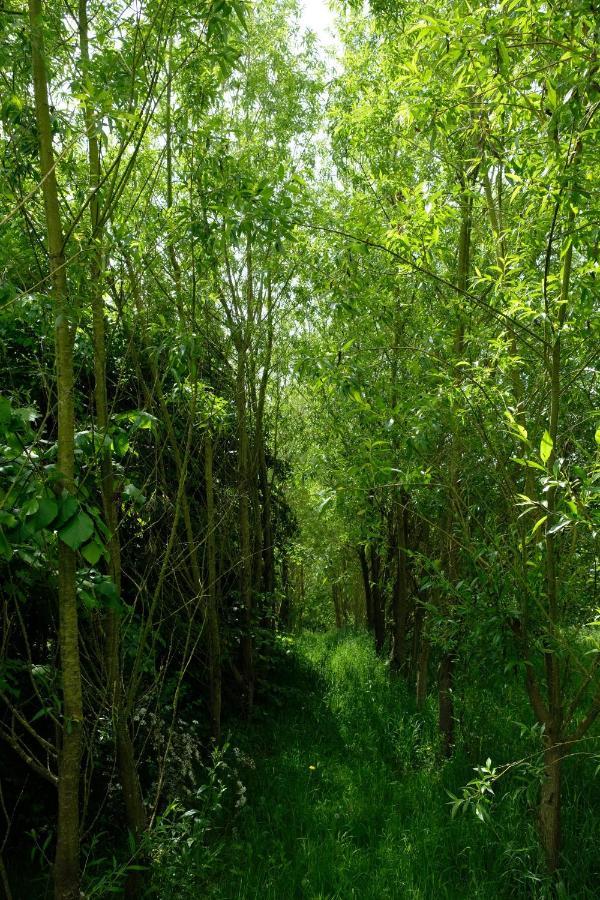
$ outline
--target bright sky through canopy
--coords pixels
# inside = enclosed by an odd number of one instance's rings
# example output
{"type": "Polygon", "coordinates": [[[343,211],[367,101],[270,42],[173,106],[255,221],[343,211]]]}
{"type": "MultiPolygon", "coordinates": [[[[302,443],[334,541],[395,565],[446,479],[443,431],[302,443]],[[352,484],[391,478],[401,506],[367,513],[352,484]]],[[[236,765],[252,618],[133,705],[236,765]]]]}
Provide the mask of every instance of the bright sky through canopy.
{"type": "Polygon", "coordinates": [[[331,43],[334,18],[332,13],[326,0],[301,0],[301,7],[302,11],[301,20],[303,25],[307,28],[314,31],[323,44],[327,44],[331,43]]]}

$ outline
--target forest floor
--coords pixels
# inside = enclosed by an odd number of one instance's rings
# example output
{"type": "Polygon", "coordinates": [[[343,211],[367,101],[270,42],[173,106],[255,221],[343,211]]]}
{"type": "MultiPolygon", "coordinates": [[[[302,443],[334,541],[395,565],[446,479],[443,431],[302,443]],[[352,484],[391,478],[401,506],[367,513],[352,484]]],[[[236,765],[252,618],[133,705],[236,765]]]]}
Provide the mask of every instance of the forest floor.
{"type": "Polygon", "coordinates": [[[206,895],[223,900],[291,900],[298,897],[307,900],[410,898],[486,898],[546,895],[538,878],[522,883],[524,823],[513,829],[514,845],[499,844],[495,827],[482,825],[473,815],[452,818],[447,788],[458,791],[472,776],[472,767],[464,757],[441,763],[435,741],[435,709],[419,713],[412,707],[401,679],[390,680],[386,665],[375,656],[365,636],[349,633],[342,635],[307,635],[289,645],[285,665],[279,666],[277,693],[259,709],[251,726],[235,730],[237,744],[249,759],[240,775],[246,788],[247,801],[221,842],[211,866],[206,895]]]}

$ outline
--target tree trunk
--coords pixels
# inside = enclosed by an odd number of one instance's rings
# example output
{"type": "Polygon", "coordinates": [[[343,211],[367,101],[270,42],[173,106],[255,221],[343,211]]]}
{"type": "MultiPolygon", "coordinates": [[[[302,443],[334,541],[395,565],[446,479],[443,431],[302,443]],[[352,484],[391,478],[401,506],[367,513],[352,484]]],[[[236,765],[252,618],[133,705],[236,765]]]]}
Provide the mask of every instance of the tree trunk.
{"type": "Polygon", "coordinates": [[[264,442],[261,430],[261,441],[259,449],[259,472],[262,496],[263,522],[263,590],[269,595],[273,594],[275,587],[274,543],[271,515],[271,486],[269,482],[266,461],[264,442]]]}
{"type": "Polygon", "coordinates": [[[339,589],[339,585],[332,583],[332,596],[334,608],[336,627],[338,629],[342,628],[343,624],[343,620],[342,607],[339,589]]]}
{"type": "Polygon", "coordinates": [[[453,692],[454,656],[452,652],[445,651],[442,657],[439,670],[439,728],[442,738],[442,744],[444,755],[449,758],[452,754],[454,743],[454,715],[453,692]]]}
{"type": "MultiPolygon", "coordinates": [[[[111,451],[104,446],[109,424],[108,395],[107,391],[104,307],[102,292],[102,227],[100,221],[100,205],[98,193],[100,182],[100,155],[94,113],[88,98],[83,104],[88,144],[92,253],[90,272],[94,358],[94,395],[97,431],[101,446],[100,457],[101,490],[104,518],[109,534],[109,572],[119,596],[121,592],[121,551],[118,530],[118,512],[114,493],[114,477],[111,451]]],[[[106,666],[109,710],[112,720],[116,755],[122,786],[128,829],[138,842],[146,826],[146,817],[131,734],[123,704],[120,657],[121,637],[120,611],[112,606],[106,613],[105,662],[106,666]]],[[[82,75],[87,87],[89,56],[87,0],[79,0],[79,29],[82,75]]],[[[130,895],[137,891],[133,884],[140,881],[137,877],[130,879],[130,895]]]]}
{"type": "Polygon", "coordinates": [[[394,551],[396,566],[393,593],[393,625],[391,666],[397,670],[404,670],[406,666],[406,633],[409,609],[408,608],[409,599],[407,561],[406,520],[406,512],[405,501],[395,505],[395,512],[396,518],[394,540],[394,551]]]}
{"type": "Polygon", "coordinates": [[[9,881],[2,853],[0,851],[0,886],[2,887],[4,894],[4,900],[13,900],[13,895],[11,890],[9,881]]]}
{"type": "MultiPolygon", "coordinates": [[[[170,212],[173,207],[173,177],[172,154],[172,125],[171,121],[172,107],[172,39],[168,47],[167,70],[166,111],[165,135],[166,153],[167,208],[170,212]]],[[[184,313],[181,288],[181,268],[177,257],[173,235],[173,221],[171,217],[168,221],[168,229],[167,246],[174,282],[175,304],[180,322],[184,322],[184,313]]]]}
{"type": "Polygon", "coordinates": [[[559,657],[554,648],[561,617],[559,602],[560,598],[559,559],[557,548],[559,537],[555,531],[557,511],[557,487],[554,468],[557,457],[557,449],[561,394],[561,333],[566,321],[569,296],[573,249],[571,232],[574,222],[573,205],[569,204],[567,219],[567,243],[562,262],[560,305],[554,331],[549,370],[550,396],[548,430],[552,444],[546,465],[550,484],[547,491],[547,517],[545,525],[546,583],[549,646],[545,654],[545,664],[548,700],[549,726],[547,730],[547,739],[549,743],[544,755],[544,779],[541,790],[539,815],[541,838],[545,853],[549,872],[553,873],[558,868],[561,836],[560,807],[561,803],[560,760],[560,750],[556,746],[560,741],[564,720],[563,679],[559,657]]]}
{"type": "Polygon", "coordinates": [[[212,732],[216,742],[220,741],[221,721],[221,679],[220,634],[218,603],[217,568],[216,561],[216,521],[214,503],[213,456],[212,435],[207,431],[205,439],[204,455],[207,516],[208,599],[207,616],[209,659],[210,700],[212,732]]]}
{"type": "Polygon", "coordinates": [[[561,838],[561,756],[560,751],[553,743],[544,751],[544,775],[540,795],[539,824],[541,840],[549,873],[554,873],[559,865],[561,838]]]}
{"type": "Polygon", "coordinates": [[[245,350],[241,343],[238,347],[238,356],[236,386],[236,406],[238,422],[238,476],[239,498],[240,550],[240,599],[243,612],[243,632],[241,642],[242,661],[244,678],[244,704],[247,715],[252,712],[254,697],[254,672],[252,627],[253,623],[252,596],[252,570],[248,474],[248,444],[245,375],[245,350]]]}
{"type": "Polygon", "coordinates": [[[294,615],[294,624],[299,628],[301,625],[305,609],[305,579],[304,562],[301,560],[299,570],[299,581],[300,603],[300,614],[297,623],[294,615]]]}
{"type": "MultiPolygon", "coordinates": [[[[142,796],[133,744],[128,721],[126,715],[122,714],[115,721],[117,757],[121,781],[128,828],[135,839],[137,845],[147,826],[146,812],[142,796]]],[[[132,878],[129,888],[129,895],[136,893],[139,885],[139,878],[132,878]]],[[[120,714],[122,710],[122,703],[119,708],[120,714]]]]}
{"type": "Polygon", "coordinates": [[[428,688],[428,674],[430,651],[430,643],[426,638],[422,637],[418,656],[416,678],[416,701],[418,709],[422,709],[426,701],[428,688]]]}
{"type": "Polygon", "coordinates": [[[374,624],[373,605],[369,569],[368,562],[364,545],[358,546],[358,552],[364,589],[366,617],[367,626],[369,630],[374,630],[374,624]]]}
{"type": "Polygon", "coordinates": [[[419,709],[423,707],[427,696],[428,680],[428,670],[430,651],[430,644],[425,634],[425,624],[426,614],[425,610],[421,605],[417,605],[415,612],[415,619],[413,635],[413,645],[411,665],[411,670],[416,680],[416,702],[419,709]]]}
{"type": "Polygon", "coordinates": [[[285,629],[289,628],[291,620],[290,586],[289,581],[289,564],[287,555],[284,552],[281,563],[281,584],[283,597],[279,611],[279,625],[285,629]]]}
{"type": "MultiPolygon", "coordinates": [[[[444,525],[445,557],[447,576],[451,585],[457,585],[460,569],[459,546],[454,534],[455,522],[461,491],[460,464],[462,453],[460,426],[455,416],[453,417],[448,463],[449,495],[447,499],[447,515],[444,525]]],[[[454,729],[453,674],[455,659],[455,651],[450,637],[449,644],[443,651],[439,669],[439,724],[444,754],[450,757],[454,744],[454,729]]],[[[461,206],[461,221],[458,250],[457,287],[462,293],[467,290],[470,264],[472,213],[472,198],[469,194],[466,180],[463,176],[462,183],[461,206]]],[[[457,390],[462,385],[463,371],[460,365],[465,349],[465,321],[461,310],[455,330],[452,356],[455,367],[454,379],[457,390]]]]}
{"type": "MultiPolygon", "coordinates": [[[[48,90],[44,50],[42,0],[29,0],[29,14],[31,29],[31,45],[35,108],[51,276],[55,307],[56,364],[58,407],[58,468],[63,489],[75,493],[73,342],[74,335],[70,321],[63,234],[59,203],[48,101],[48,90]]],[[[79,645],[75,552],[59,539],[58,579],[59,631],[63,701],[63,723],[58,771],[58,813],[56,853],[54,871],[55,897],[59,900],[79,900],[79,789],[82,743],[83,711],[79,645]]]]}
{"type": "Polygon", "coordinates": [[[377,549],[373,543],[370,548],[371,590],[375,636],[375,647],[377,654],[382,654],[385,641],[385,613],[381,581],[381,560],[377,549]]]}

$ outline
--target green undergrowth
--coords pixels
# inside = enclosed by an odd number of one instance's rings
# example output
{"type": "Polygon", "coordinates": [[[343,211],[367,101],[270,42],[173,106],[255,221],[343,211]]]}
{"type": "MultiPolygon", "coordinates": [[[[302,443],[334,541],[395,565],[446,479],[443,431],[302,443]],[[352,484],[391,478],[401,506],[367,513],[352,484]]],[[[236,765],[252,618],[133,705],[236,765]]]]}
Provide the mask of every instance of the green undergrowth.
{"type": "Polygon", "coordinates": [[[516,724],[506,718],[498,694],[484,688],[465,693],[459,712],[468,725],[480,728],[475,742],[465,743],[459,730],[457,751],[451,761],[442,761],[436,735],[436,709],[432,700],[425,710],[417,712],[403,679],[391,677],[386,664],[375,656],[368,635],[349,631],[282,639],[276,694],[266,699],[251,725],[235,725],[235,747],[228,747],[223,757],[222,793],[230,777],[233,802],[226,822],[201,837],[184,827],[176,854],[171,851],[156,860],[154,886],[161,898],[209,897],[224,900],[284,900],[298,897],[307,900],[413,898],[594,897],[600,880],[593,845],[600,836],[593,810],[600,808],[597,785],[591,785],[583,768],[567,772],[565,803],[565,855],[572,863],[566,866],[556,894],[544,879],[527,793],[516,775],[499,782],[485,823],[470,812],[452,817],[450,793],[459,794],[485,753],[497,764],[519,758],[528,742],[516,724]],[[585,858],[596,871],[578,865],[585,858]]]}

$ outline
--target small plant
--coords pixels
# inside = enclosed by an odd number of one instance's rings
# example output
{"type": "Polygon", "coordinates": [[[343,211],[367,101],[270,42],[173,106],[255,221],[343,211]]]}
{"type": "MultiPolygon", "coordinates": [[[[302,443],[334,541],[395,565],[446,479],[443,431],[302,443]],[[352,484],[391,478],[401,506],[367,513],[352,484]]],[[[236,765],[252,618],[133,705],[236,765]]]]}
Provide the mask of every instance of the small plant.
{"type": "Polygon", "coordinates": [[[461,796],[456,796],[449,791],[447,792],[451,798],[452,818],[459,812],[465,813],[471,811],[483,822],[488,823],[490,819],[489,807],[494,794],[494,785],[501,773],[496,767],[492,767],[492,760],[488,758],[484,766],[478,766],[474,768],[476,776],[467,783],[462,790],[461,796]]]}
{"type": "Polygon", "coordinates": [[[174,799],[155,823],[148,837],[148,853],[152,862],[152,875],[151,890],[165,900],[171,897],[184,898],[197,898],[222,848],[217,837],[228,828],[247,801],[246,788],[240,777],[240,766],[252,767],[254,762],[228,741],[213,748],[209,760],[203,767],[203,783],[194,791],[193,806],[188,806],[179,799],[174,799]]]}

